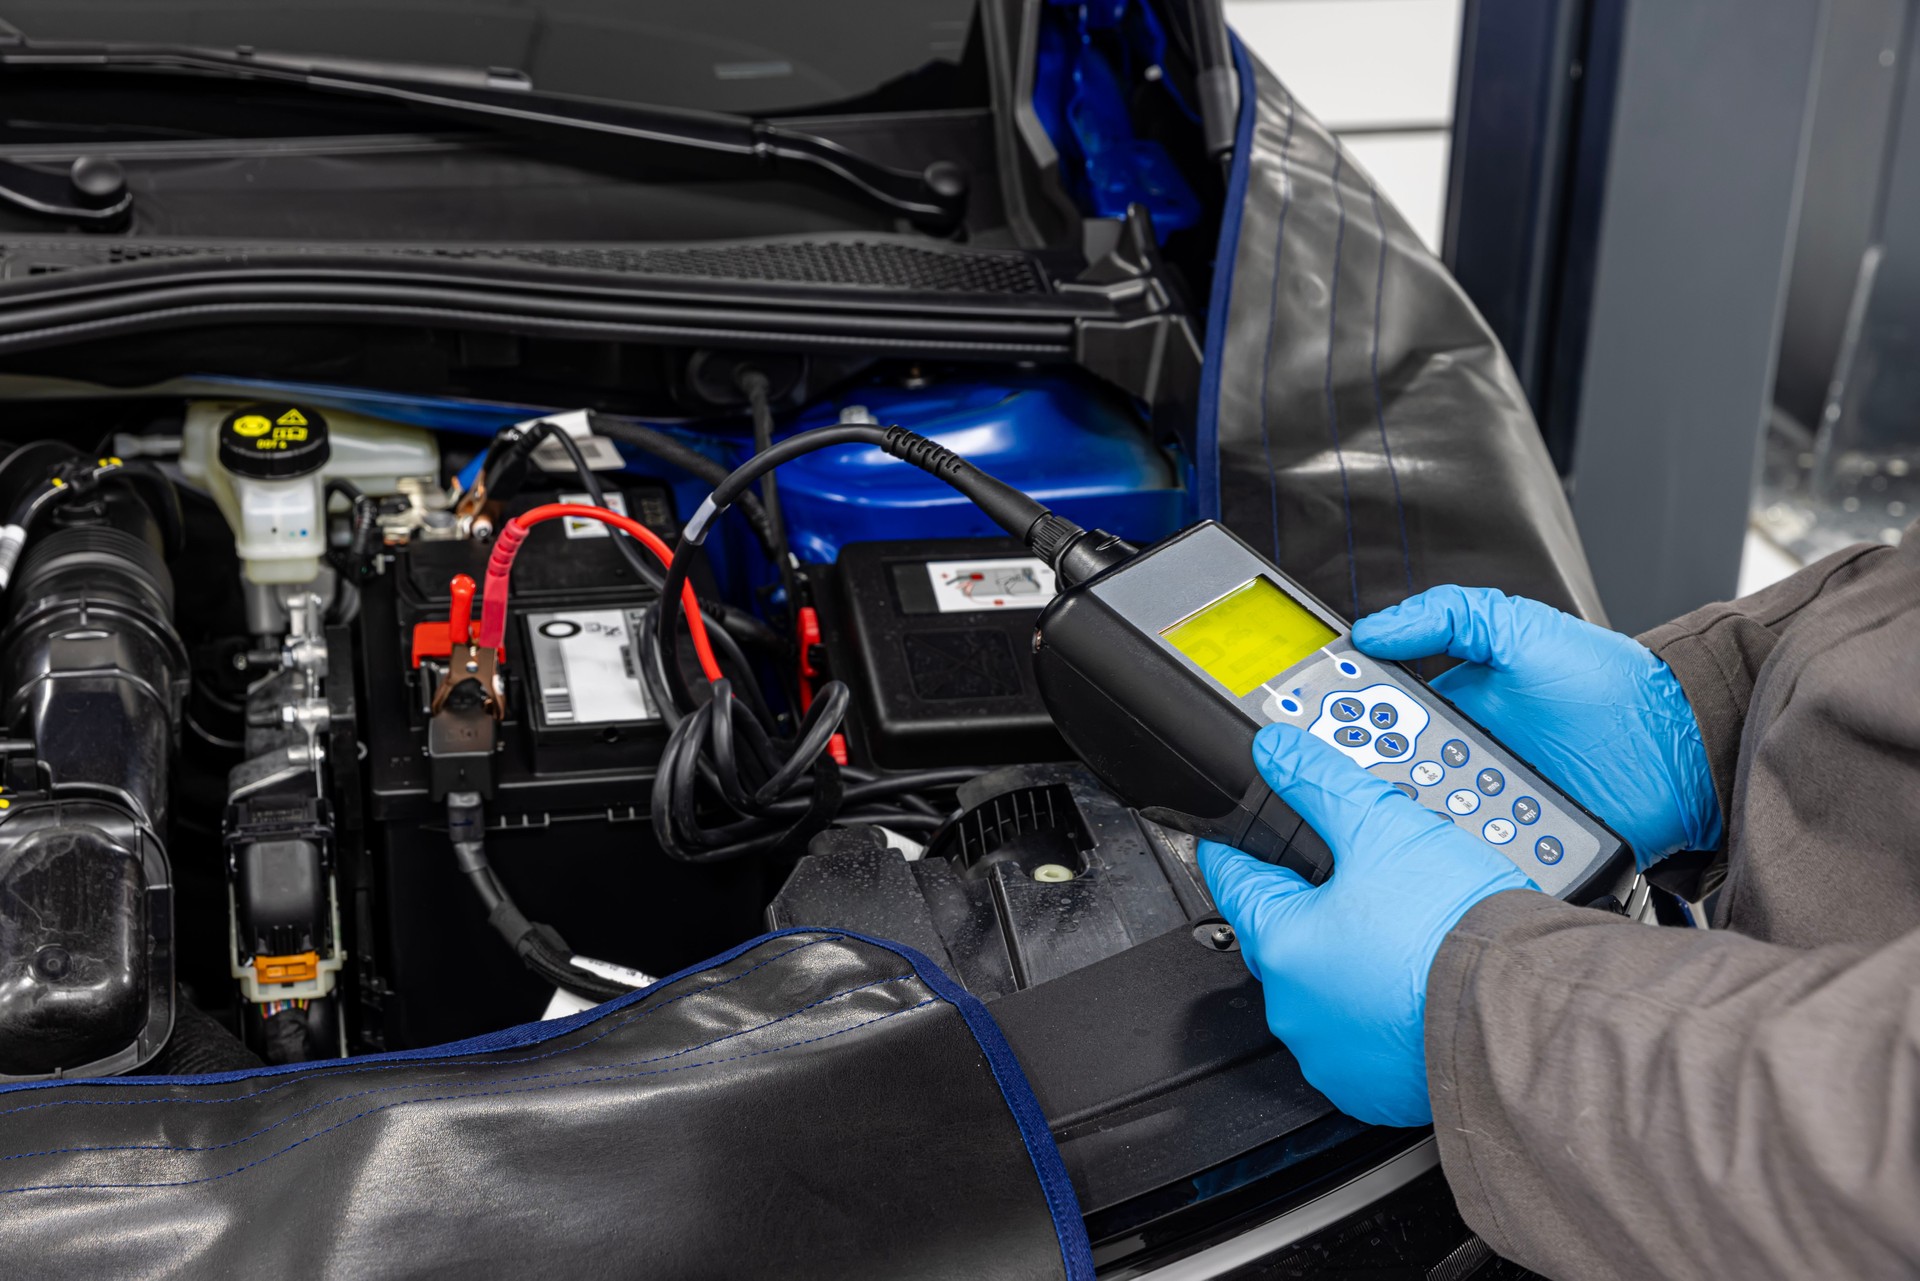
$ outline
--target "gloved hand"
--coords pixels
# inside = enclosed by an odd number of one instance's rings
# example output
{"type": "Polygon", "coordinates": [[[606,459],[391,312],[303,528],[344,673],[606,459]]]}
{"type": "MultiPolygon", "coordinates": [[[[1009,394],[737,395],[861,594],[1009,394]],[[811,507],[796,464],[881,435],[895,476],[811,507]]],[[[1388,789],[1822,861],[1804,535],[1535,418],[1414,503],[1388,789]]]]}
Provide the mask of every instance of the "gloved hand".
{"type": "Polygon", "coordinates": [[[1334,871],[1322,885],[1313,887],[1295,873],[1212,841],[1200,842],[1198,860],[1216,905],[1239,937],[1248,968],[1263,985],[1269,1027],[1294,1053],[1307,1080],[1350,1116],[1375,1124],[1413,1126],[1431,1122],[1422,1031],[1428,973],[1445,935],[1473,904],[1503,889],[1538,889],[1517,867],[1478,838],[1407,797],[1324,742],[1290,725],[1273,724],[1255,735],[1254,763],[1269,786],[1321,836],[1334,854],[1334,871]]]}
{"type": "Polygon", "coordinates": [[[1659,657],[1630,637],[1589,624],[1534,600],[1511,597],[1493,589],[1441,586],[1356,622],[1351,633],[1356,648],[1375,657],[1406,661],[1445,653],[1468,661],[1432,680],[1432,686],[1619,833],[1632,847],[1641,870],[1676,850],[1718,848],[1723,820],[1700,730],[1679,680],[1659,657]]]}

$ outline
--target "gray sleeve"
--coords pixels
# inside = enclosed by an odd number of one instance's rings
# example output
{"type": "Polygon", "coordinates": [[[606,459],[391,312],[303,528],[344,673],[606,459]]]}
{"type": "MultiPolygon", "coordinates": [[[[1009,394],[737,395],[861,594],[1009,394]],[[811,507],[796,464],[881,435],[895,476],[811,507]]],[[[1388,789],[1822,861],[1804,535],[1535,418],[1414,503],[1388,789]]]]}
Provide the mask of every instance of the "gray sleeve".
{"type": "Polygon", "coordinates": [[[1662,658],[1675,673],[1687,695],[1701,729],[1723,814],[1731,799],[1741,737],[1756,676],[1775,645],[1801,611],[1827,591],[1849,582],[1893,548],[1879,544],[1862,544],[1837,552],[1754,594],[1733,601],[1712,603],[1637,638],[1662,658]]]}
{"type": "Polygon", "coordinates": [[[1911,1277],[1920,1266],[1920,930],[1881,948],[1787,949],[1726,933],[1651,928],[1524,891],[1509,891],[1477,904],[1447,936],[1429,976],[1425,1039],[1430,1090],[1443,1166],[1468,1223],[1500,1254],[1557,1277],[1911,1277]]]}

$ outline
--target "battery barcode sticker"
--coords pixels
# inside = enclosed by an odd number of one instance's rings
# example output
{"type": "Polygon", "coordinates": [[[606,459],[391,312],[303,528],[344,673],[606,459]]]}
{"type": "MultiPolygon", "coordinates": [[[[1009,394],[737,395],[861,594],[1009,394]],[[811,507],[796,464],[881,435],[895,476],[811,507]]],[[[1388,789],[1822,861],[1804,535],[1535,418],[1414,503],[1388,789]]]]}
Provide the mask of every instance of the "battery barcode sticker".
{"type": "Polygon", "coordinates": [[[636,616],[618,609],[537,613],[529,616],[534,687],[538,693],[541,721],[550,726],[585,725],[658,720],[658,714],[639,679],[631,624],[636,616]]]}
{"type": "MultiPolygon", "coordinates": [[[[597,520],[570,516],[562,519],[566,538],[603,538],[610,537],[609,527],[597,520]]],[[[605,496],[607,509],[624,516],[629,514],[622,493],[608,492],[605,496]]],[[[584,493],[563,493],[559,496],[561,503],[593,505],[591,495],[584,493]]]]}
{"type": "MultiPolygon", "coordinates": [[[[574,442],[588,466],[592,471],[613,471],[623,469],[625,461],[612,440],[601,436],[587,435],[574,437],[574,442]]],[[[571,457],[557,439],[549,437],[536,448],[531,456],[534,463],[541,471],[562,475],[573,473],[575,468],[571,457]]]]}
{"type": "Polygon", "coordinates": [[[926,566],[940,613],[956,613],[1008,609],[1040,609],[1056,595],[1055,572],[1037,557],[928,562],[926,566]]]}

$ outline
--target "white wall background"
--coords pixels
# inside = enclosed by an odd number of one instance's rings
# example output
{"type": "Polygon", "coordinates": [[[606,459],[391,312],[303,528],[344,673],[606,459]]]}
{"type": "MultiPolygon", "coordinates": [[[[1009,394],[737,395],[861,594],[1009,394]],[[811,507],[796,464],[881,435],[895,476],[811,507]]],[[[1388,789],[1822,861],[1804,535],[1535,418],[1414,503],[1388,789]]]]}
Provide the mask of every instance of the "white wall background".
{"type": "Polygon", "coordinates": [[[1432,249],[1438,251],[1442,233],[1453,105],[1462,16],[1462,0],[1225,0],[1228,21],[1253,53],[1273,70],[1309,111],[1331,128],[1432,249]]]}

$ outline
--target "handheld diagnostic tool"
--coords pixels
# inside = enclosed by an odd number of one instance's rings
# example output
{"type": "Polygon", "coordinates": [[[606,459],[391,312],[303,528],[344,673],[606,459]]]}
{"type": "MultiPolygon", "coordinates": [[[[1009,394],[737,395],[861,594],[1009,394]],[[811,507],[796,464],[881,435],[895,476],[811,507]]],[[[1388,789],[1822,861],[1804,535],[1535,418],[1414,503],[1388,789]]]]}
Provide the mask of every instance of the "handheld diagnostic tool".
{"type": "Polygon", "coordinates": [[[943,445],[898,427],[845,423],[796,434],[759,452],[720,483],[684,528],[655,617],[663,654],[672,652],[689,546],[703,541],[710,523],[760,476],[799,454],[839,444],[866,444],[943,479],[1053,569],[1061,589],[1036,622],[1033,663],[1039,690],[1059,734],[1105,783],[1150,820],[1286,865],[1316,884],[1334,869],[1327,845],[1259,778],[1250,751],[1257,728],[1272,721],[1296,724],[1507,856],[1546,892],[1580,903],[1596,898],[1631,864],[1624,842],[1401,665],[1366,657],[1352,645],[1345,623],[1218,522],[1203,522],[1141,551],[1107,531],[1085,529],[978,469],[943,445]]]}
{"type": "Polygon", "coordinates": [[[1326,844],[1263,783],[1252,762],[1251,743],[1257,728],[1274,721],[1298,725],[1510,858],[1546,892],[1578,902],[1595,897],[1622,871],[1631,853],[1619,838],[1399,664],[1370,658],[1355,649],[1341,620],[1219,523],[1202,522],[1061,593],[1037,621],[1034,662],[1040,689],[1060,732],[1091,769],[1149,819],[1280,862],[1317,884],[1333,870],[1326,844]]]}

